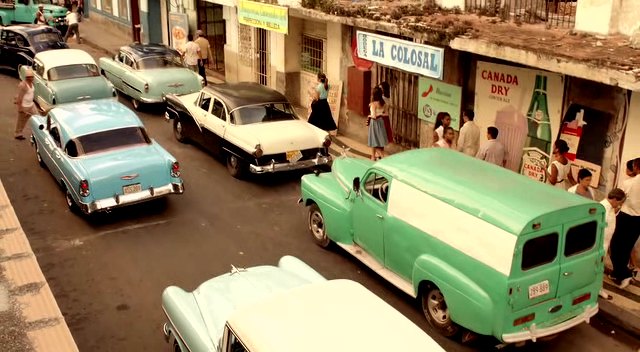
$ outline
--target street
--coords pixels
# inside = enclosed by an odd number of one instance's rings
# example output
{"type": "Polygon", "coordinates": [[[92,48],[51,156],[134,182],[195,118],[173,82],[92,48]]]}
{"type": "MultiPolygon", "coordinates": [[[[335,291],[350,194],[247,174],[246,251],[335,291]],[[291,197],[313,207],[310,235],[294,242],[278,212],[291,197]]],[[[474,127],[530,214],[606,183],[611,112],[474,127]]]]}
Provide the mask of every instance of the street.
{"type": "MultiPolygon", "coordinates": [[[[298,204],[301,172],[253,177],[241,181],[230,177],[224,164],[199,148],[176,142],[160,108],[149,108],[138,114],[146,125],[149,135],[176,157],[181,165],[186,190],[183,195],[119,210],[87,219],[68,212],[63,194],[46,169],[38,167],[33,149],[27,140],[19,141],[12,139],[16,113],[12,103],[18,81],[12,72],[0,72],[2,94],[0,101],[1,149],[0,176],[45,275],[81,351],[156,351],[169,349],[163,338],[162,325],[165,320],[161,307],[161,292],[167,285],[176,285],[190,291],[206,280],[228,271],[231,266],[244,267],[267,264],[275,265],[280,257],[287,254],[297,256],[329,279],[344,278],[358,281],[389,303],[423,329],[448,351],[489,350],[497,341],[483,337],[469,346],[441,337],[427,325],[417,303],[341,250],[324,250],[314,244],[307,230],[304,208],[298,204]]],[[[549,341],[528,345],[518,351],[638,351],[640,342],[597,318],[589,325],[583,324],[549,341]]],[[[72,45],[86,50],[97,59],[103,54],[84,45],[72,45]]],[[[130,107],[130,103],[121,97],[121,102],[130,107]]]]}

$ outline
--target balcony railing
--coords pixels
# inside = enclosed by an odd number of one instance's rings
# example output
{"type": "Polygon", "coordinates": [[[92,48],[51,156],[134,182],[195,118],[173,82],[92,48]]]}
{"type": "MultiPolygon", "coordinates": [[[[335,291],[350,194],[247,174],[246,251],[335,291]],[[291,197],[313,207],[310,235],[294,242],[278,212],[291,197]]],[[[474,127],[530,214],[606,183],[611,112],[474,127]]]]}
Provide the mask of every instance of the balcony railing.
{"type": "Polygon", "coordinates": [[[466,10],[469,12],[474,12],[480,15],[493,16],[498,16],[505,20],[512,21],[516,23],[545,23],[548,28],[555,27],[573,28],[575,23],[576,9],[578,0],[466,0],[466,10]]]}

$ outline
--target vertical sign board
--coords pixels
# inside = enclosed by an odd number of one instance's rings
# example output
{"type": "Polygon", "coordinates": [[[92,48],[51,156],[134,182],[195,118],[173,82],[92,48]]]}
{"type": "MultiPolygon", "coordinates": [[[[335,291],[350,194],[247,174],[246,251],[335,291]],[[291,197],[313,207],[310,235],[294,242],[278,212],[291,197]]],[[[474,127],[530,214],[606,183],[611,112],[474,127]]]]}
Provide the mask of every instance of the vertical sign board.
{"type": "Polygon", "coordinates": [[[451,127],[457,130],[459,128],[462,88],[458,86],[444,83],[437,80],[424,77],[420,77],[418,89],[418,117],[423,120],[435,124],[437,114],[441,112],[447,112],[451,117],[451,127]]]}
{"type": "Polygon", "coordinates": [[[357,55],[359,58],[371,61],[387,66],[396,68],[430,78],[442,79],[443,73],[443,65],[444,49],[436,47],[371,33],[361,31],[357,31],[357,55]]]}
{"type": "Polygon", "coordinates": [[[339,116],[342,99],[342,93],[343,81],[338,81],[336,82],[330,83],[328,94],[328,103],[330,107],[333,118],[337,127],[339,120],[339,116]]]}
{"type": "Polygon", "coordinates": [[[171,47],[182,52],[187,41],[187,36],[189,32],[188,21],[187,14],[183,13],[177,13],[173,12],[169,14],[169,21],[170,35],[171,47]]]}
{"type": "Polygon", "coordinates": [[[288,34],[288,8],[286,7],[268,4],[247,0],[239,0],[238,7],[238,20],[240,24],[242,24],[284,34],[288,34]]]}

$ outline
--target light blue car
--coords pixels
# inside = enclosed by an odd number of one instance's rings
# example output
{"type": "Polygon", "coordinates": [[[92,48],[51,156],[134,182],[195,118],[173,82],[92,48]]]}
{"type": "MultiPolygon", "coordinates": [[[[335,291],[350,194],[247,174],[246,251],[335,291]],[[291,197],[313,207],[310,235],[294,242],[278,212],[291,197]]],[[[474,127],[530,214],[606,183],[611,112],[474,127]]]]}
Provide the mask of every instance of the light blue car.
{"type": "Polygon", "coordinates": [[[51,109],[46,116],[33,115],[29,121],[32,132],[31,140],[39,164],[48,169],[64,190],[67,204],[72,211],[80,211],[85,214],[108,210],[165,196],[171,194],[182,194],[184,190],[179,164],[173,156],[148,136],[143,124],[135,113],[120,103],[107,99],[68,104],[51,109]]]}

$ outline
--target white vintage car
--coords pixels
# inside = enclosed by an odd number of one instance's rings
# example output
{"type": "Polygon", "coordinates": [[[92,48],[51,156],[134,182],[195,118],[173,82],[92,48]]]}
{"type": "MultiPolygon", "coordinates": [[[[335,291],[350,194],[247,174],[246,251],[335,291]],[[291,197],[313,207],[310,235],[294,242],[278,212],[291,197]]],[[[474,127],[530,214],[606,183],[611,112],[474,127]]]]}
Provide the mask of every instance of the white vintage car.
{"type": "Polygon", "coordinates": [[[233,177],[240,177],[247,171],[257,174],[316,167],[329,164],[332,160],[328,150],[332,140],[328,133],[298,118],[293,108],[284,95],[274,90],[255,83],[224,83],[203,88],[200,92],[181,96],[166,95],[167,107],[165,117],[173,122],[173,130],[176,139],[181,142],[191,141],[201,145],[214,154],[222,156],[226,162],[228,170],[233,177]]]}

